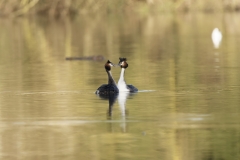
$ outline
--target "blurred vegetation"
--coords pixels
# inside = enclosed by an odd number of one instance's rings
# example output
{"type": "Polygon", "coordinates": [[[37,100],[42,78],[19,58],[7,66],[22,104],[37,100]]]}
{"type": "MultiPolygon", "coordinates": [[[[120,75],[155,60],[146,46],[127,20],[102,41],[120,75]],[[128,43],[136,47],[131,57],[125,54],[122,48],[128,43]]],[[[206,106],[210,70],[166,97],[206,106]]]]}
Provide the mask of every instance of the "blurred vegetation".
{"type": "Polygon", "coordinates": [[[54,16],[60,16],[81,14],[98,13],[104,13],[102,14],[111,13],[129,13],[135,12],[143,14],[148,13],[168,12],[177,11],[181,11],[185,12],[190,11],[202,11],[206,12],[227,11],[240,11],[240,1],[234,0],[229,1],[227,0],[220,1],[214,0],[210,1],[204,0],[113,0],[102,0],[98,1],[90,0],[37,0],[12,0],[8,1],[4,0],[0,0],[0,16],[16,16],[36,14],[54,16]]]}

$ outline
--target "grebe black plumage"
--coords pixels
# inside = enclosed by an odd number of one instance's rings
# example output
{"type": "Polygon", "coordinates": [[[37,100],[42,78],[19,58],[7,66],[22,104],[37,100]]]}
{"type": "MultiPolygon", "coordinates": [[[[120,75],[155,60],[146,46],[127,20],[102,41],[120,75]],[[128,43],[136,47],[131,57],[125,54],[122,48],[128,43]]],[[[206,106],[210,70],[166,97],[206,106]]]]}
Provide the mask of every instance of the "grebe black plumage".
{"type": "Polygon", "coordinates": [[[114,66],[113,63],[108,60],[105,65],[105,68],[108,75],[108,84],[104,84],[99,87],[96,91],[95,94],[104,95],[116,94],[119,93],[119,92],[118,88],[112,76],[111,71],[111,67],[114,66]]]}
{"type": "Polygon", "coordinates": [[[125,58],[119,58],[120,62],[119,60],[119,64],[121,68],[121,72],[120,77],[118,83],[118,87],[119,91],[135,92],[138,92],[138,89],[132,85],[127,85],[124,78],[125,69],[128,67],[128,63],[126,61],[128,60],[125,58]]]}

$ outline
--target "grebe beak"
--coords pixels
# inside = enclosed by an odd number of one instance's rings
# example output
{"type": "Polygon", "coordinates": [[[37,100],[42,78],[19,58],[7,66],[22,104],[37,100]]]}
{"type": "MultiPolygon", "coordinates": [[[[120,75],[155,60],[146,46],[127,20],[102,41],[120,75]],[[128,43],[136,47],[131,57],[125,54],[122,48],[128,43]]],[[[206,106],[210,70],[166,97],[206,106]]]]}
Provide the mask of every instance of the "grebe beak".
{"type": "Polygon", "coordinates": [[[110,66],[113,67],[118,67],[118,64],[109,63],[110,66]]]}
{"type": "Polygon", "coordinates": [[[111,64],[115,67],[120,67],[120,65],[118,64],[111,64]]]}

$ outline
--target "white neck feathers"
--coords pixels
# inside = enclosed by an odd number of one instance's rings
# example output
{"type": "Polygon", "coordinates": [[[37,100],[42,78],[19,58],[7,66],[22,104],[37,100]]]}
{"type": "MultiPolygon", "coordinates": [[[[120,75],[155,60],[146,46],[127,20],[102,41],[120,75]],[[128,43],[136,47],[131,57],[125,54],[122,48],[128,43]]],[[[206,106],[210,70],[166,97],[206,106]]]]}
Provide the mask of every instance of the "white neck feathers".
{"type": "Polygon", "coordinates": [[[127,89],[127,85],[125,81],[124,76],[125,69],[123,68],[122,67],[120,77],[118,83],[118,87],[119,91],[130,91],[127,89]]]}

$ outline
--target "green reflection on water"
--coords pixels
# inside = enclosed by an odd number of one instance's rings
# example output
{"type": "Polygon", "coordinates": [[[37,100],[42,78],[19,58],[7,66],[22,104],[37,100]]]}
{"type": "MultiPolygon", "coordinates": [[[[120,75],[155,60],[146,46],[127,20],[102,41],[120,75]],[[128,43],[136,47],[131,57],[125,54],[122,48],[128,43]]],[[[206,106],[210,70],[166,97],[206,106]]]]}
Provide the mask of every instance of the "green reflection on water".
{"type": "MultiPolygon", "coordinates": [[[[73,20],[19,19],[13,20],[1,19],[0,32],[0,123],[1,130],[0,151],[0,157],[12,159],[19,157],[23,159],[42,158],[73,159],[177,159],[239,159],[239,68],[239,29],[240,25],[237,14],[188,14],[178,15],[167,14],[145,17],[81,17],[73,20]],[[107,58],[117,64],[119,56],[128,58],[129,67],[126,71],[126,81],[130,84],[134,84],[141,92],[132,96],[118,97],[112,105],[110,116],[108,99],[104,100],[93,94],[96,88],[107,82],[106,76],[103,66],[107,58]],[[223,40],[219,49],[214,49],[211,39],[211,32],[216,26],[223,32],[223,40]],[[66,61],[64,57],[86,57],[100,55],[105,57],[104,61],[85,60],[79,61],[66,61]]],[[[113,67],[113,76],[117,82],[121,70],[113,67]]]]}

